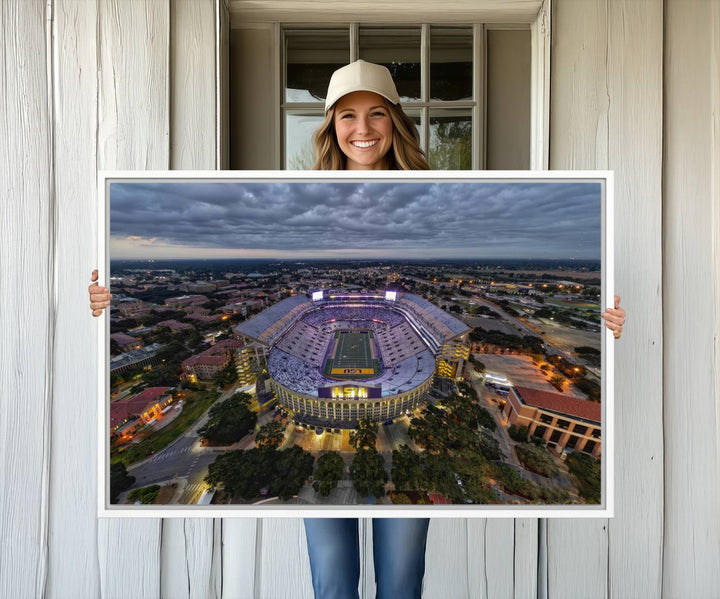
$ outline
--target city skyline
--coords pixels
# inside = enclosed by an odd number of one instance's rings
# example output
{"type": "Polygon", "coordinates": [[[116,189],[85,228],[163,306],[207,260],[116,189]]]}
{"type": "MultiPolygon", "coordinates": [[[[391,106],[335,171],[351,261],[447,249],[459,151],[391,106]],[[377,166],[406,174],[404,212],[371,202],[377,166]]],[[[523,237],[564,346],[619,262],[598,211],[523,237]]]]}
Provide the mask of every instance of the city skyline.
{"type": "Polygon", "coordinates": [[[110,183],[111,259],[185,259],[189,258],[300,259],[559,259],[600,260],[601,184],[596,182],[330,182],[150,182],[110,183]]]}

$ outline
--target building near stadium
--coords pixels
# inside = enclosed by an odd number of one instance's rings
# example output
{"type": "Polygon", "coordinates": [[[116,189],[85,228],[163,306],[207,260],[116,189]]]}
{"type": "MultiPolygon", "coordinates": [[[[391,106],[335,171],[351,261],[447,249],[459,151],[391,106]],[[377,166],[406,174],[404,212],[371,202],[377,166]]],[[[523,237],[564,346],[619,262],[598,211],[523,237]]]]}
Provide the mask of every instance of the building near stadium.
{"type": "Polygon", "coordinates": [[[311,427],[354,428],[359,420],[388,421],[425,404],[435,374],[459,378],[469,350],[466,343],[469,327],[437,306],[413,294],[391,291],[356,292],[321,290],[307,295],[293,296],[275,304],[235,329],[254,350],[238,357],[238,371],[247,377],[249,372],[267,368],[270,385],[277,395],[280,404],[291,412],[293,420],[311,427]]]}

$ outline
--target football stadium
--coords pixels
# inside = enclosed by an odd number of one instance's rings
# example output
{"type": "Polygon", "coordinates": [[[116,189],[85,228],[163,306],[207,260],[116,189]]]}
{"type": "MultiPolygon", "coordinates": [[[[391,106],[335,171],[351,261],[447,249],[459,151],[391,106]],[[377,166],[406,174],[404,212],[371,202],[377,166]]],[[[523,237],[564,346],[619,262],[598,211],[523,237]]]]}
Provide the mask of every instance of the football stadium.
{"type": "MultiPolygon", "coordinates": [[[[322,290],[288,298],[273,305],[235,328],[264,363],[254,365],[267,370],[270,384],[281,406],[289,411],[294,421],[310,427],[355,428],[359,419],[366,418],[375,421],[391,420],[424,404],[435,373],[458,378],[468,354],[466,340],[469,327],[440,308],[416,295],[391,291],[352,293],[340,291],[322,290]]],[[[238,364],[239,369],[247,370],[247,364],[238,364]]]]}

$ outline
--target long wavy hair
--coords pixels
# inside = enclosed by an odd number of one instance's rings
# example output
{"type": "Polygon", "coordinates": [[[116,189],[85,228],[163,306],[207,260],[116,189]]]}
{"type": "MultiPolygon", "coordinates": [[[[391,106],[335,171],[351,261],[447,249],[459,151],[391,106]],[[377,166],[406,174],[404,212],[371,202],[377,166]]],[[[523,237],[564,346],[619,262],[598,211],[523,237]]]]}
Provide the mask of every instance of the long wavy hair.
{"type": "MultiPolygon", "coordinates": [[[[399,104],[395,104],[385,101],[393,125],[392,140],[392,146],[387,155],[390,159],[389,170],[430,170],[424,151],[420,148],[418,132],[413,121],[402,109],[399,104]]],[[[315,132],[312,137],[316,158],[313,170],[346,170],[346,156],[341,150],[338,143],[334,125],[335,105],[328,110],[322,123],[315,132]]]]}

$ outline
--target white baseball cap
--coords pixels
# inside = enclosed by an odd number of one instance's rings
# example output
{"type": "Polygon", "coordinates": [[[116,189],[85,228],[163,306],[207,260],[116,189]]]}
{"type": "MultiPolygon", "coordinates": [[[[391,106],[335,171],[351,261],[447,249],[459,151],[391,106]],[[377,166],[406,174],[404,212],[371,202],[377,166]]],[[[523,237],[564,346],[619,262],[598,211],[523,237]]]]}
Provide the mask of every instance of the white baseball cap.
{"type": "Polygon", "coordinates": [[[381,95],[393,104],[397,104],[400,99],[395,84],[387,67],[362,60],[358,60],[336,70],[332,75],[327,92],[325,104],[325,113],[329,110],[335,102],[345,95],[355,91],[370,91],[381,95]]]}

